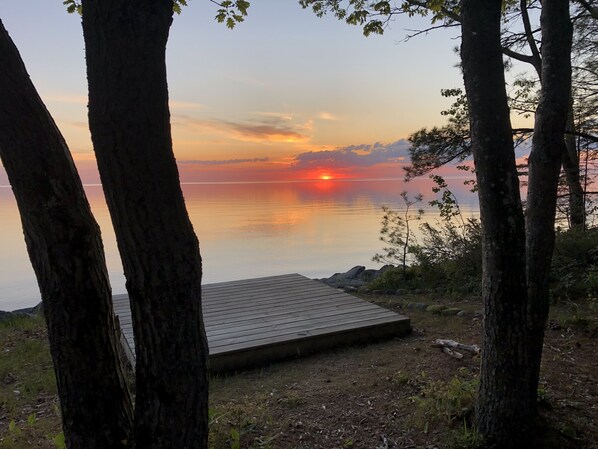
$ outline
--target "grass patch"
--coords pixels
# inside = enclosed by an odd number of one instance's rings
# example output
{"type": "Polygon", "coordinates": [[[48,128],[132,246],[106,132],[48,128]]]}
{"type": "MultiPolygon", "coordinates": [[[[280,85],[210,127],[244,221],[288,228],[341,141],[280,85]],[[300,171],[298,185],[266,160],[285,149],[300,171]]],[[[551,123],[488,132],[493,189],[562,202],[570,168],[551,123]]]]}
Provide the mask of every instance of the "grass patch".
{"type": "Polygon", "coordinates": [[[462,368],[451,380],[447,382],[440,380],[430,380],[427,374],[423,372],[415,379],[415,383],[421,388],[418,395],[411,397],[416,405],[416,410],[414,416],[415,422],[423,427],[424,432],[428,432],[429,426],[442,421],[451,424],[456,422],[467,423],[472,414],[479,381],[470,374],[467,369],[462,368]]]}
{"type": "Polygon", "coordinates": [[[0,417],[0,449],[22,449],[32,447],[31,441],[39,442],[35,447],[54,448],[55,444],[52,440],[60,430],[60,417],[56,395],[56,383],[47,341],[45,324],[42,318],[20,317],[14,317],[0,323],[0,417]]]}
{"type": "Polygon", "coordinates": [[[0,355],[0,381],[3,387],[0,394],[0,405],[6,412],[13,414],[24,404],[28,404],[35,401],[40,395],[56,395],[56,383],[52,367],[52,363],[45,335],[45,326],[42,318],[19,318],[3,324],[0,328],[0,341],[3,342],[0,355]]]}
{"type": "Polygon", "coordinates": [[[219,449],[262,448],[267,449],[275,447],[274,442],[276,435],[270,435],[269,430],[272,426],[272,420],[266,409],[260,405],[250,402],[242,401],[242,403],[222,405],[210,410],[209,435],[209,441],[208,448],[213,449],[219,449]]]}

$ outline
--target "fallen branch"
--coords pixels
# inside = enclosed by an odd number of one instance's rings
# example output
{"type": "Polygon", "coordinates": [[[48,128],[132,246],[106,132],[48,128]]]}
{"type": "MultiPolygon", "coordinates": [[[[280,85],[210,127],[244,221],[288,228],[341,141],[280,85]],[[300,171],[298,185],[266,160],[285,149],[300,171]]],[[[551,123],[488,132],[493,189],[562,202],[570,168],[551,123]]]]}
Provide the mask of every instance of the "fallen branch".
{"type": "Polygon", "coordinates": [[[442,348],[443,352],[453,357],[458,359],[462,359],[464,355],[447,347],[444,347],[442,348]]]}
{"type": "Polygon", "coordinates": [[[467,351],[477,355],[480,353],[480,348],[476,345],[467,345],[451,340],[441,339],[437,339],[432,343],[432,347],[442,348],[445,353],[452,355],[446,350],[453,352],[462,356],[456,358],[463,358],[462,354],[452,350],[457,349],[467,351]]]}

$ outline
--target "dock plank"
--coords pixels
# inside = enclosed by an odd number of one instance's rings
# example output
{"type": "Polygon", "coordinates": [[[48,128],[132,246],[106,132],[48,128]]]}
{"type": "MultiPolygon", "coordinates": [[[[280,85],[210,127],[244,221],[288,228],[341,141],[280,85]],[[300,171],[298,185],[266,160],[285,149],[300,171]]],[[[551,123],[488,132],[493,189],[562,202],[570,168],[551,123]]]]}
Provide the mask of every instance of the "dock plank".
{"type": "MultiPolygon", "coordinates": [[[[297,274],[282,275],[212,284],[202,286],[202,307],[209,349],[211,369],[215,371],[233,370],[318,351],[341,345],[361,343],[404,335],[410,331],[410,323],[408,318],[297,274]]],[[[115,314],[118,318],[122,333],[121,341],[128,359],[134,364],[135,345],[128,296],[122,294],[113,296],[115,314]]]]}

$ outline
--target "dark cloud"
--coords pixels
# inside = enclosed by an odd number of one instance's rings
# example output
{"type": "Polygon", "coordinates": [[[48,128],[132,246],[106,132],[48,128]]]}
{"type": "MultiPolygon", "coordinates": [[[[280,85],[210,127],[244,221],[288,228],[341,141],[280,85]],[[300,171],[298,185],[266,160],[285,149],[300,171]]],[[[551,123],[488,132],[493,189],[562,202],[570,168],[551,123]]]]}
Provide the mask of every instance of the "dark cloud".
{"type": "Polygon", "coordinates": [[[218,119],[197,119],[189,116],[178,114],[173,114],[173,124],[179,126],[185,126],[202,130],[215,130],[227,134],[231,137],[241,140],[281,142],[303,142],[309,139],[309,136],[302,133],[307,129],[305,124],[294,124],[282,117],[268,117],[256,120],[251,120],[240,122],[229,121],[218,119]]]}
{"type": "Polygon", "coordinates": [[[215,160],[180,160],[176,162],[183,164],[211,165],[226,165],[233,164],[250,163],[269,162],[268,156],[263,158],[257,158],[237,159],[215,160]]]}
{"type": "Polygon", "coordinates": [[[278,122],[273,121],[271,122],[263,121],[244,123],[240,123],[225,121],[219,121],[222,125],[241,136],[253,140],[295,141],[303,141],[309,138],[298,132],[288,125],[278,122]]]}
{"type": "Polygon", "coordinates": [[[296,156],[293,166],[301,169],[322,166],[339,168],[348,167],[366,167],[389,162],[401,162],[408,159],[408,149],[411,145],[405,138],[392,143],[386,144],[378,142],[371,144],[352,145],[339,148],[334,150],[314,151],[302,153],[296,156]]]}

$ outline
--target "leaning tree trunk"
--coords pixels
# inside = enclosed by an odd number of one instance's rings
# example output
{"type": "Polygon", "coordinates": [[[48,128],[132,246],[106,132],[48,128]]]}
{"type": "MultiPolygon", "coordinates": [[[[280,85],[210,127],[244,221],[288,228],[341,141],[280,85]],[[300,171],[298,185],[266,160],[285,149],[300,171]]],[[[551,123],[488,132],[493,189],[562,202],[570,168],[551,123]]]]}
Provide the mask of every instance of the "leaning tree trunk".
{"type": "Polygon", "coordinates": [[[528,323],[528,376],[529,392],[535,395],[529,399],[531,405],[536,405],[536,399],[545,326],[549,307],[549,274],[554,244],[556,203],[561,161],[561,156],[567,151],[564,138],[570,103],[571,79],[571,51],[572,27],[569,17],[569,0],[543,0],[541,18],[543,56],[542,75],[543,81],[538,105],[535,116],[535,122],[531,153],[529,159],[529,171],[526,218],[526,239],[527,275],[529,306],[528,323]]]}
{"type": "Polygon", "coordinates": [[[51,350],[57,380],[66,444],[66,448],[110,449],[127,447],[131,430],[132,412],[130,397],[124,381],[117,350],[118,341],[112,308],[110,287],[99,228],[93,217],[80,180],[65,142],[31,82],[16,48],[0,21],[0,145],[0,154],[17,201],[29,254],[41,291],[51,350]]]}
{"type": "MultiPolygon", "coordinates": [[[[579,160],[575,136],[569,132],[565,137],[565,145],[563,148],[563,155],[562,162],[566,183],[568,188],[569,218],[570,225],[572,229],[585,229],[584,190],[581,183],[579,160]]],[[[567,130],[571,131],[575,131],[575,125],[573,107],[569,103],[567,122],[567,130]]]]}
{"type": "Polygon", "coordinates": [[[527,296],[525,276],[525,232],[513,146],[500,41],[501,0],[464,0],[462,4],[462,39],[461,54],[464,79],[470,114],[472,144],[478,187],[483,240],[483,295],[485,311],[484,337],[479,390],[476,412],[476,425],[487,441],[502,447],[516,447],[527,435],[535,409],[531,403],[536,396],[521,379],[527,377],[528,362],[525,349],[527,330],[527,296]]]}
{"type": "Polygon", "coordinates": [[[205,448],[207,444],[207,343],[202,322],[201,299],[201,262],[198,243],[185,207],[172,148],[165,59],[165,50],[172,18],[172,0],[132,1],[112,0],[97,1],[83,0],[83,21],[89,89],[89,121],[101,178],[112,219],[124,268],[131,305],[136,347],[136,401],[134,427],[135,446],[139,448],[205,448]]]}

